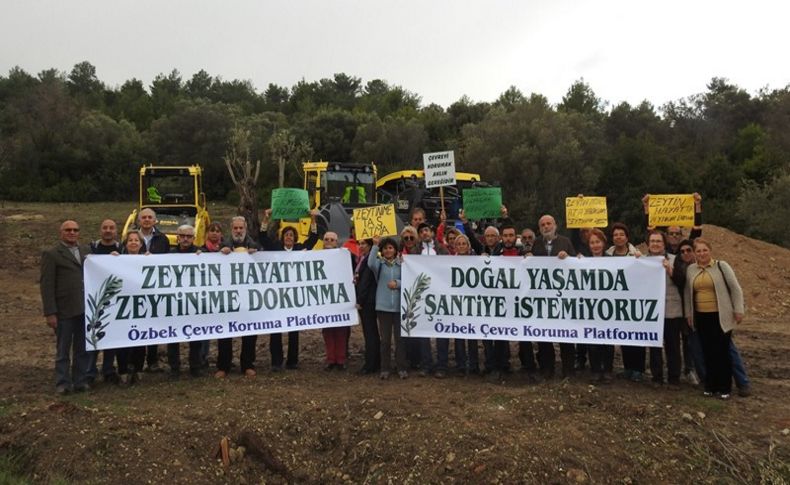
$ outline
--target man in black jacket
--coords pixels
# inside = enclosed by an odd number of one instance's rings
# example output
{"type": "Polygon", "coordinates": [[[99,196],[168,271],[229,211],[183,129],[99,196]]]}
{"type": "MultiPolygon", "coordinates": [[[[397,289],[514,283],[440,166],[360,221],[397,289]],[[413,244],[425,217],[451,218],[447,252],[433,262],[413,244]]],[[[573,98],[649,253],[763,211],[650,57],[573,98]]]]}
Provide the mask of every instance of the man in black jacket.
{"type": "Polygon", "coordinates": [[[368,266],[368,257],[373,244],[372,238],[359,241],[360,254],[359,261],[355,267],[354,276],[357,305],[360,315],[365,345],[364,364],[359,374],[374,374],[380,372],[380,340],[375,307],[377,285],[375,276],[368,266]]]}
{"type": "MultiPolygon", "coordinates": [[[[226,254],[236,251],[245,251],[251,254],[259,250],[261,246],[248,234],[246,219],[242,216],[232,217],[231,226],[231,237],[223,240],[221,244],[221,253],[226,254]]],[[[256,356],[257,335],[246,335],[241,337],[240,368],[245,377],[252,378],[257,375],[254,364],[256,356]]],[[[216,378],[225,378],[231,370],[232,360],[232,338],[218,339],[218,349],[216,378]]]]}
{"type": "MultiPolygon", "coordinates": [[[[170,252],[170,247],[168,237],[156,228],[157,220],[155,210],[148,208],[144,208],[139,212],[137,223],[144,241],[148,253],[155,254],[166,254],[170,252]]],[[[158,345],[149,345],[146,349],[147,372],[164,372],[159,364],[158,349],[158,345]]]]}
{"type": "MultiPolygon", "coordinates": [[[[550,215],[544,215],[539,220],[539,228],[541,235],[534,243],[531,255],[536,256],[552,256],[557,257],[576,256],[576,252],[572,243],[567,237],[557,234],[556,220],[550,215]]],[[[550,342],[538,342],[538,349],[537,358],[541,373],[546,378],[552,378],[555,371],[555,353],[554,344],[550,342]]],[[[574,345],[570,343],[560,343],[560,349],[563,377],[571,377],[574,373],[574,366],[575,352],[574,345]]]]}
{"type": "MultiPolygon", "coordinates": [[[[114,253],[120,253],[122,249],[122,245],[117,241],[117,226],[114,220],[107,219],[101,222],[100,231],[100,238],[90,243],[91,254],[100,255],[108,255],[114,253]]],[[[105,382],[117,384],[120,380],[114,364],[116,353],[115,349],[102,350],[102,376],[105,382]]],[[[97,365],[98,351],[88,351],[90,364],[88,371],[89,382],[93,382],[98,374],[97,365]]]]}
{"type": "MultiPolygon", "coordinates": [[[[170,252],[174,254],[188,254],[200,253],[200,249],[194,245],[195,231],[191,225],[183,225],[178,227],[177,232],[177,246],[170,252]]],[[[195,340],[188,341],[189,349],[189,364],[190,374],[194,377],[200,377],[202,374],[202,366],[200,353],[202,342],[195,340]]],[[[171,379],[178,379],[180,376],[180,343],[167,343],[167,352],[168,362],[171,369],[170,374],[171,379]]]]}
{"type": "MultiPolygon", "coordinates": [[[[269,207],[264,212],[259,234],[259,242],[263,249],[269,251],[299,251],[312,249],[318,241],[319,237],[316,222],[317,210],[311,211],[311,218],[310,235],[304,243],[299,243],[296,229],[292,226],[285,227],[282,231],[280,240],[272,239],[268,233],[272,211],[269,207]]],[[[274,333],[270,335],[270,347],[272,371],[277,372],[283,370],[283,357],[282,334],[274,333]]],[[[299,337],[299,331],[290,331],[288,335],[288,353],[285,368],[293,370],[298,369],[299,337]]]]}

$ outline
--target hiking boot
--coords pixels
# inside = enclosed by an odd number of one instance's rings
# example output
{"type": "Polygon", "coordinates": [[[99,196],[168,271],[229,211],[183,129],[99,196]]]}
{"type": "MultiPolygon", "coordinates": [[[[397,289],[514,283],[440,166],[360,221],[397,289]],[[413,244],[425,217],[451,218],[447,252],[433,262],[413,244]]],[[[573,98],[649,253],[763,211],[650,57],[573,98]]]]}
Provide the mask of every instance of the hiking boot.
{"type": "Polygon", "coordinates": [[[750,385],[745,385],[747,386],[740,387],[738,390],[738,395],[741,397],[748,397],[752,394],[750,385]]]}

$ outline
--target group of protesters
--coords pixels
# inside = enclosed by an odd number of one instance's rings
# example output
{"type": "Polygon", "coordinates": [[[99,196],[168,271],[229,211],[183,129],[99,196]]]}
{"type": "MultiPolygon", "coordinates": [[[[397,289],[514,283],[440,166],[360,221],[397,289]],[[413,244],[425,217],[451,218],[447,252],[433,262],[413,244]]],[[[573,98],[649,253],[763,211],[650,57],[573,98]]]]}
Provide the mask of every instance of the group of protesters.
{"type": "MultiPolygon", "coordinates": [[[[412,373],[443,379],[452,373],[464,376],[482,375],[497,382],[512,372],[510,341],[483,340],[481,363],[480,342],[472,339],[453,339],[453,366],[450,366],[450,338],[401,337],[401,263],[410,256],[478,255],[520,257],[662,257],[667,279],[663,347],[620,346],[623,379],[638,382],[644,380],[648,368],[653,385],[678,387],[683,379],[694,386],[702,383],[705,395],[729,399],[734,378],[740,396],[748,396],[752,389],[731,333],[744,315],[743,293],[733,270],[726,262],[712,259],[712,243],[702,237],[701,197],[695,193],[695,222],[687,239],[681,227],[648,228],[645,254],[636,247],[625,224],[614,223],[607,233],[598,228],[572,230],[568,238],[558,234],[555,217],[547,214],[539,218],[537,232],[528,227],[518,232],[503,205],[500,219],[480,229],[459,210],[457,223],[450,225],[442,211],[436,228],[427,223],[425,209],[413,208],[408,223],[397,237],[379,237],[357,240],[352,236],[342,244],[350,250],[360,325],[364,340],[363,365],[356,372],[388,379],[395,373],[404,380],[412,373]]],[[[208,225],[204,246],[195,246],[195,228],[184,224],[176,230],[177,245],[171,249],[167,236],[158,229],[155,211],[147,207],[139,212],[136,229],[129,230],[121,243],[114,220],[102,221],[99,239],[86,246],[80,246],[78,222],[71,220],[62,223],[59,244],[42,254],[41,291],[46,320],[57,336],[56,391],[61,394],[88,390],[100,378],[126,387],[140,381],[143,372],[162,372],[158,345],[103,350],[101,369],[97,367],[97,353],[85,351],[84,297],[82,265],[86,255],[138,255],[172,253],[284,251],[312,250],[321,239],[324,249],[340,248],[339,236],[330,230],[320,234],[313,210],[309,237],[301,243],[295,228],[288,225],[278,232],[269,208],[264,212],[260,229],[252,234],[244,217],[233,217],[228,233],[219,222],[208,225]]],[[[559,346],[561,378],[575,378],[585,372],[596,385],[614,380],[615,345],[602,345],[520,341],[517,346],[520,369],[530,384],[551,379],[556,375],[555,345],[559,346]]],[[[350,327],[322,328],[326,352],[325,371],[348,370],[350,327]]],[[[271,372],[299,369],[299,331],[290,331],[284,355],[282,333],[269,334],[271,372]]],[[[189,342],[188,365],[190,376],[201,378],[209,367],[210,340],[189,342]]],[[[240,337],[239,369],[246,378],[256,377],[257,334],[240,337]]],[[[231,337],[217,340],[215,378],[225,379],[233,370],[233,343],[231,337]]],[[[180,343],[166,344],[167,363],[172,380],[181,378],[180,343]]],[[[647,215],[649,195],[642,200],[647,215]]]]}

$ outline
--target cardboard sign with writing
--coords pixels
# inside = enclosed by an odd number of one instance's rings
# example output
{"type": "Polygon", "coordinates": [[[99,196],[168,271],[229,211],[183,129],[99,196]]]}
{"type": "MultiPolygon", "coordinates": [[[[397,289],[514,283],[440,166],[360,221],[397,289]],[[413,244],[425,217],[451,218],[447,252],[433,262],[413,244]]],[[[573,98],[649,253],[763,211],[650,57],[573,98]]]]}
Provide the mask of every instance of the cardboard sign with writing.
{"type": "Polygon", "coordinates": [[[423,154],[425,183],[426,188],[430,188],[453,185],[456,185],[456,179],[454,153],[453,151],[427,153],[423,154]]]}
{"type": "Polygon", "coordinates": [[[397,229],[395,215],[395,207],[392,203],[370,207],[354,209],[353,214],[355,233],[356,239],[359,240],[370,238],[377,236],[388,236],[397,234],[397,229]]]}
{"type": "Polygon", "coordinates": [[[272,190],[272,219],[297,219],[308,216],[310,211],[309,202],[309,197],[307,191],[303,189],[287,188],[281,188],[272,190]]]}
{"type": "Polygon", "coordinates": [[[468,220],[478,220],[488,218],[497,218],[501,216],[502,197],[501,188],[497,187],[485,188],[463,189],[463,202],[464,214],[468,220]]]}
{"type": "Polygon", "coordinates": [[[648,207],[649,215],[649,225],[654,227],[667,226],[693,227],[694,223],[694,213],[695,207],[693,194],[651,195],[649,197],[649,203],[648,207]]]}
{"type": "Polygon", "coordinates": [[[566,228],[583,228],[608,227],[608,216],[606,198],[597,196],[589,197],[566,197],[566,228]]]}

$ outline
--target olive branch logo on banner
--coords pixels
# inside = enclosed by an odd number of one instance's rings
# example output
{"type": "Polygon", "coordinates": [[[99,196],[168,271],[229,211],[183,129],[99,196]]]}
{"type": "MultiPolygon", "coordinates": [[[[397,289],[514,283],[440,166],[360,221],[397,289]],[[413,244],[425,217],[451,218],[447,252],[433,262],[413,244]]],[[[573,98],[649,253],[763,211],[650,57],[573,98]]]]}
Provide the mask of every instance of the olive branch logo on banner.
{"type": "Polygon", "coordinates": [[[406,333],[406,335],[410,335],[412,329],[418,325],[416,320],[419,315],[418,311],[420,310],[423,293],[430,287],[431,282],[431,278],[424,273],[420,273],[410,288],[403,291],[405,302],[402,306],[402,320],[401,327],[406,333]]]}
{"type": "Polygon", "coordinates": [[[88,314],[88,323],[86,329],[89,333],[87,337],[88,342],[96,349],[98,343],[106,334],[104,330],[109,324],[109,321],[105,322],[107,312],[112,305],[112,301],[121,291],[123,284],[123,280],[115,275],[110,275],[104,281],[96,294],[88,296],[89,313],[88,314]]]}

